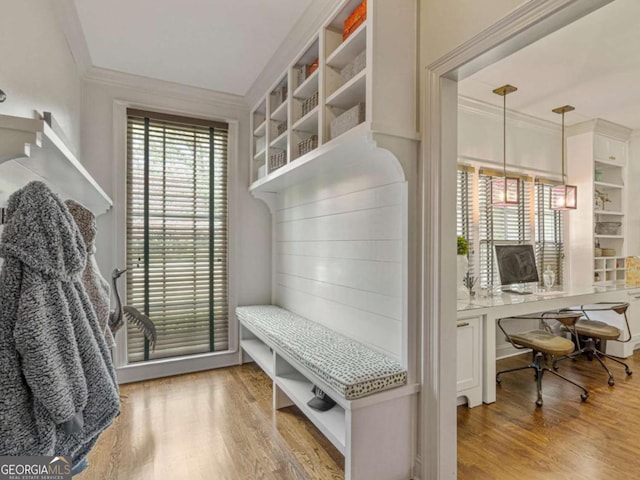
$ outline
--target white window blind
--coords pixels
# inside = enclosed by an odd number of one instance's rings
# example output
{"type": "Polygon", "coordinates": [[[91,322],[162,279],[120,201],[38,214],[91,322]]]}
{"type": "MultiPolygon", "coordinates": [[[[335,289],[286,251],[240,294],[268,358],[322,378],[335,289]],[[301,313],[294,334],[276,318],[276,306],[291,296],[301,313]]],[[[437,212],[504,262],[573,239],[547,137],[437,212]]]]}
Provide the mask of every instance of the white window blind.
{"type": "Polygon", "coordinates": [[[148,343],[134,326],[128,325],[128,360],[132,362],[224,350],[228,349],[228,263],[227,160],[228,126],[224,124],[128,109],[127,286],[126,303],[147,314],[155,324],[158,338],[155,350],[150,353],[148,343]]]}
{"type": "Polygon", "coordinates": [[[522,244],[531,243],[530,214],[531,202],[531,181],[520,181],[520,200],[518,205],[502,207],[492,205],[490,195],[490,184],[492,176],[481,173],[479,177],[479,259],[480,268],[479,277],[480,288],[491,288],[499,284],[499,276],[495,262],[494,244],[522,244]]]}
{"type": "Polygon", "coordinates": [[[536,256],[537,266],[540,278],[542,279],[542,274],[549,265],[556,276],[556,284],[563,284],[563,266],[564,252],[563,235],[564,225],[563,221],[564,217],[562,212],[550,209],[550,193],[552,185],[540,182],[536,182],[535,187],[535,220],[536,256]]]}
{"type": "Polygon", "coordinates": [[[470,168],[459,167],[457,174],[457,235],[463,237],[467,240],[469,247],[469,265],[470,275],[473,275],[473,268],[474,262],[473,258],[474,250],[473,227],[472,176],[473,174],[470,168]]]}

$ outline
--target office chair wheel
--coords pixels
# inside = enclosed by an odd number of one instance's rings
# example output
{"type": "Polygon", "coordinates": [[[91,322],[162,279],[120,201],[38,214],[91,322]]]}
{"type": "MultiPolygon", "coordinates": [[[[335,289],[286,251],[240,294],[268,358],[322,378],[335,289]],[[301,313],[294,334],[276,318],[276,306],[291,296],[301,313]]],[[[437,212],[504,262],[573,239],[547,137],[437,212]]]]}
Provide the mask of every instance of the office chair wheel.
{"type": "Polygon", "coordinates": [[[587,357],[589,361],[592,361],[594,357],[593,353],[591,352],[586,352],[587,357]]]}
{"type": "Polygon", "coordinates": [[[633,372],[627,367],[625,367],[625,371],[628,376],[632,375],[633,372]]]}
{"type": "Polygon", "coordinates": [[[499,386],[501,383],[501,379],[499,375],[496,375],[496,382],[499,386]]]}
{"type": "Polygon", "coordinates": [[[542,407],[543,405],[543,400],[541,399],[537,399],[536,402],[535,401],[537,407],[542,407]]]}
{"type": "Polygon", "coordinates": [[[580,397],[582,402],[588,401],[587,400],[589,396],[589,393],[582,393],[580,397]]]}
{"type": "Polygon", "coordinates": [[[609,386],[614,386],[615,382],[613,377],[610,377],[608,381],[609,386]]]}

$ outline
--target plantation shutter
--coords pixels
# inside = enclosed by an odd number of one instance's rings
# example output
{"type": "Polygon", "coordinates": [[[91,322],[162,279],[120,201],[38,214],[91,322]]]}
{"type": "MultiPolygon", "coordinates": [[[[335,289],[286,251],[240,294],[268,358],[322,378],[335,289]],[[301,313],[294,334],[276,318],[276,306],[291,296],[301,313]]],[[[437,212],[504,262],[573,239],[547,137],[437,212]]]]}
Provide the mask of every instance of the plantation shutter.
{"type": "Polygon", "coordinates": [[[222,123],[205,121],[128,109],[127,245],[127,288],[126,303],[147,314],[155,324],[158,338],[155,351],[150,352],[148,344],[134,325],[128,325],[127,337],[128,360],[132,362],[217,351],[228,349],[228,255],[227,162],[228,125],[222,123]]]}
{"type": "Polygon", "coordinates": [[[499,285],[500,281],[495,259],[494,244],[522,244],[531,243],[530,214],[531,188],[531,181],[526,177],[521,178],[520,187],[520,200],[518,205],[502,207],[491,205],[490,184],[493,177],[492,173],[484,173],[481,169],[479,179],[479,221],[480,269],[479,276],[480,288],[491,288],[499,285]]]}
{"type": "Polygon", "coordinates": [[[541,282],[542,280],[542,274],[549,265],[556,276],[556,284],[562,285],[563,281],[563,270],[564,248],[563,240],[564,218],[561,211],[553,210],[550,207],[550,192],[553,185],[542,180],[535,183],[535,203],[536,207],[535,230],[536,246],[535,246],[537,266],[541,282]]]}

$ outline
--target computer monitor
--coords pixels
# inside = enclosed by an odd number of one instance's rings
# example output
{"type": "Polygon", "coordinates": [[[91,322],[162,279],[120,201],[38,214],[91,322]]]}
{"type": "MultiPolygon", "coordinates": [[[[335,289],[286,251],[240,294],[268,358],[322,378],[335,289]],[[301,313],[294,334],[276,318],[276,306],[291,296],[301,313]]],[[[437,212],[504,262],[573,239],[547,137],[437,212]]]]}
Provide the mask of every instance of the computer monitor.
{"type": "Polygon", "coordinates": [[[516,284],[521,285],[529,283],[536,283],[539,281],[534,250],[532,245],[496,245],[495,248],[497,262],[502,286],[516,284]]]}

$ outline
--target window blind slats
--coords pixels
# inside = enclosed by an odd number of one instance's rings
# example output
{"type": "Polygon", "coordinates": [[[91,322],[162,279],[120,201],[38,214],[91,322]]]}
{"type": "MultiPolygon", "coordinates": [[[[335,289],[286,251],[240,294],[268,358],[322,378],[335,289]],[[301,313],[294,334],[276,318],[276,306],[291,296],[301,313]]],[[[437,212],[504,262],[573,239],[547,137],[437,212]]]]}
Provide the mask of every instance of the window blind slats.
{"type": "Polygon", "coordinates": [[[127,303],[143,311],[145,305],[156,326],[158,337],[155,351],[148,354],[143,337],[135,327],[128,327],[128,359],[133,362],[228,349],[227,216],[227,154],[228,130],[223,124],[196,121],[192,126],[178,117],[156,116],[143,117],[134,111],[128,118],[128,138],[127,273],[127,303]]]}
{"type": "Polygon", "coordinates": [[[469,252],[468,256],[469,264],[469,271],[471,276],[474,276],[474,249],[473,226],[473,211],[472,192],[471,179],[472,172],[466,169],[458,169],[457,174],[457,235],[463,237],[467,240],[469,247],[469,252]]]}
{"type": "MultiPolygon", "coordinates": [[[[459,168],[457,175],[457,234],[468,238],[470,245],[470,257],[473,258],[474,246],[478,249],[477,264],[479,268],[479,288],[493,287],[499,284],[499,277],[493,249],[495,244],[512,244],[535,243],[536,258],[540,281],[542,281],[542,274],[548,266],[555,272],[557,284],[563,284],[564,243],[563,245],[564,217],[561,212],[550,209],[549,200],[552,183],[536,181],[535,185],[529,176],[521,183],[520,204],[516,206],[504,207],[493,207],[490,202],[490,188],[491,176],[481,169],[478,175],[470,168],[459,168]],[[478,224],[474,223],[473,214],[474,200],[478,203],[478,224]],[[473,195],[473,178],[477,175],[478,180],[477,197],[473,195]],[[478,238],[474,239],[474,231],[478,233],[478,238]],[[530,218],[534,215],[532,224],[530,218]]],[[[472,261],[469,268],[473,268],[472,261]]]]}
{"type": "Polygon", "coordinates": [[[564,245],[563,241],[564,221],[564,217],[561,211],[552,210],[550,207],[550,193],[553,185],[541,183],[536,183],[535,188],[536,222],[535,220],[536,253],[537,267],[541,278],[544,271],[549,267],[555,274],[556,284],[563,284],[563,273],[564,245]]]}
{"type": "Polygon", "coordinates": [[[495,261],[494,248],[495,244],[523,244],[531,242],[530,227],[531,182],[525,181],[520,181],[520,202],[517,206],[497,207],[491,204],[490,190],[491,176],[480,174],[479,179],[479,216],[480,276],[479,280],[480,288],[492,288],[499,285],[500,279],[495,261]]]}

